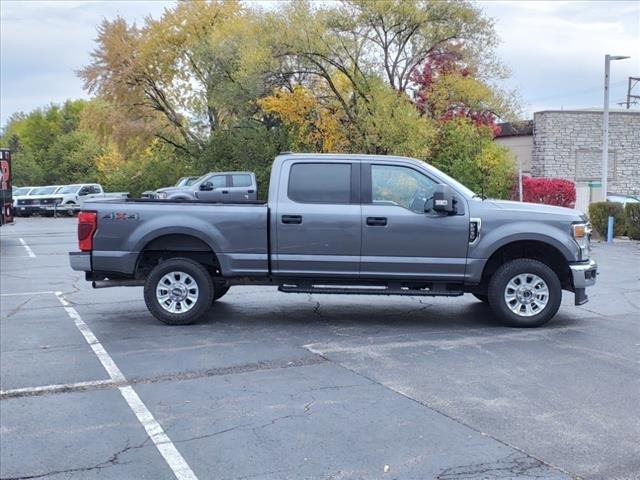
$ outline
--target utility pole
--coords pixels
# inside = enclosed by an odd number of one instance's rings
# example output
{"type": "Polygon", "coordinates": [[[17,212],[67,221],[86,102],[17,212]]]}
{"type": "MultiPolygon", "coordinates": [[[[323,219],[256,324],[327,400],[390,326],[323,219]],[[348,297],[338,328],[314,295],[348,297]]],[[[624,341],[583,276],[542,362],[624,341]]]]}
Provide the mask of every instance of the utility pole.
{"type": "Polygon", "coordinates": [[[603,132],[602,155],[602,170],[601,189],[603,197],[602,201],[605,201],[607,196],[608,164],[608,151],[609,119],[609,90],[610,64],[611,60],[619,60],[631,58],[627,56],[618,56],[606,54],[605,59],[604,97],[603,120],[603,132]]]}

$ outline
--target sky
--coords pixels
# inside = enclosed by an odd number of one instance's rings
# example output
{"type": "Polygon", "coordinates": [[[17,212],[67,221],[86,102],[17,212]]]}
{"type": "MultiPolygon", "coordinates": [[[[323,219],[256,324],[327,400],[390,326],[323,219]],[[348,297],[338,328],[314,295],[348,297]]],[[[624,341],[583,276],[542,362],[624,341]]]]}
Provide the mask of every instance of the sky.
{"type": "MultiPolygon", "coordinates": [[[[640,76],[640,0],[630,1],[479,1],[475,3],[493,20],[501,43],[496,53],[512,74],[500,86],[518,91],[524,118],[530,118],[533,112],[546,109],[602,107],[604,54],[629,55],[631,59],[611,62],[611,104],[625,100],[628,76],[640,76]]],[[[95,46],[96,26],[104,19],[111,19],[119,15],[131,22],[141,24],[146,16],[160,17],[165,8],[173,6],[175,2],[154,0],[123,1],[90,1],[72,0],[58,1],[0,0],[0,125],[4,126],[10,115],[19,111],[27,112],[52,102],[59,103],[71,98],[89,98],[75,72],[90,61],[90,53],[95,46]]],[[[634,93],[640,96],[640,83],[634,93]]]]}

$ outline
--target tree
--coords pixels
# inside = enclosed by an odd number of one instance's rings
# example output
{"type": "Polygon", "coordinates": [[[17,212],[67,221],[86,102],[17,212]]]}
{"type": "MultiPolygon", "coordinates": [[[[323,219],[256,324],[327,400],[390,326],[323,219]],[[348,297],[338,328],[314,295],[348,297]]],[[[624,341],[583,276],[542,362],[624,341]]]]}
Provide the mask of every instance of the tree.
{"type": "Polygon", "coordinates": [[[194,157],[204,148],[212,132],[222,128],[233,128],[242,119],[249,117],[258,110],[255,100],[271,91],[270,76],[273,59],[261,40],[262,33],[258,15],[235,0],[219,1],[185,2],[167,10],[159,20],[147,18],[143,27],[128,25],[124,19],[104,20],[100,27],[92,63],[79,71],[87,90],[104,98],[134,118],[156,123],[160,120],[163,128],[157,128],[155,134],[158,139],[173,146],[194,157]]]}

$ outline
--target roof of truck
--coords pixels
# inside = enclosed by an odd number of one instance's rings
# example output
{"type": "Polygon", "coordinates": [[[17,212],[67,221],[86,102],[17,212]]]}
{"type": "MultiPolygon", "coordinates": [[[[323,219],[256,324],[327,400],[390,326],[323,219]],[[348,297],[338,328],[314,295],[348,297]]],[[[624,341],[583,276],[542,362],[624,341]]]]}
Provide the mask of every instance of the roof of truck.
{"type": "Polygon", "coordinates": [[[367,154],[357,154],[335,153],[305,153],[281,152],[276,158],[282,157],[291,158],[315,158],[338,159],[343,159],[348,158],[351,160],[360,160],[358,159],[366,160],[377,159],[387,161],[393,161],[420,160],[412,157],[391,155],[367,154]]]}

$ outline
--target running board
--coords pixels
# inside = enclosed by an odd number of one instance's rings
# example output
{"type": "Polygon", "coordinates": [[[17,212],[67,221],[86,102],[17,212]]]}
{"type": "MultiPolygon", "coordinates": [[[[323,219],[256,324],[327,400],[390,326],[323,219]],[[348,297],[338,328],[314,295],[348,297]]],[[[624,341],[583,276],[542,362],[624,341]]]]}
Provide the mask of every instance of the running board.
{"type": "Polygon", "coordinates": [[[380,288],[372,287],[351,287],[321,286],[306,286],[282,285],[277,290],[286,293],[326,294],[345,294],[368,295],[387,295],[410,296],[459,296],[463,295],[463,291],[436,289],[391,288],[385,287],[380,288]]]}

